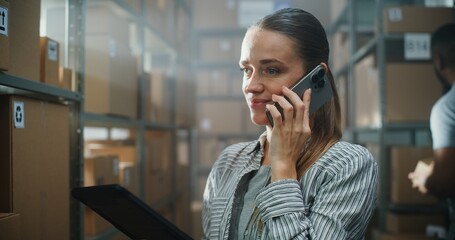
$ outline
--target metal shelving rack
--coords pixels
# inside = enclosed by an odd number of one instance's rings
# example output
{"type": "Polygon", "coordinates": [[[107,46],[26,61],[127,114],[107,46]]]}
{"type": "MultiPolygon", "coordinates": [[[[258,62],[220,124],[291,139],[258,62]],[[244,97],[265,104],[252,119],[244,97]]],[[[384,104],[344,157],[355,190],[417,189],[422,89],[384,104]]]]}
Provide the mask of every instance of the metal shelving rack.
{"type": "MultiPolygon", "coordinates": [[[[84,0],[66,0],[65,5],[65,38],[67,42],[63,46],[66,54],[65,65],[74,70],[77,92],[71,91],[10,75],[0,72],[0,94],[13,94],[66,104],[70,107],[69,123],[70,127],[70,187],[82,186],[84,181],[84,150],[83,127],[91,124],[98,125],[131,127],[137,130],[137,145],[139,150],[138,155],[140,169],[143,169],[145,156],[144,146],[145,138],[143,133],[147,130],[172,131],[172,147],[177,141],[177,131],[187,132],[187,137],[179,140],[187,141],[191,145],[194,138],[192,126],[177,126],[175,120],[175,114],[176,105],[175,98],[172,98],[170,117],[173,121],[165,123],[145,121],[144,116],[144,104],[139,100],[139,115],[137,119],[123,118],[85,112],[84,106],[85,38],[85,20],[88,1],[84,0]]],[[[176,66],[176,61],[189,65],[190,56],[180,56],[176,50],[176,46],[172,45],[169,41],[144,19],[144,10],[145,0],[141,0],[141,12],[136,12],[122,0],[112,0],[111,2],[128,13],[140,26],[138,34],[140,48],[143,53],[145,43],[144,30],[146,29],[155,35],[155,37],[164,43],[169,52],[173,55],[173,62],[169,72],[175,72],[176,66]]],[[[84,239],[83,226],[83,213],[81,204],[71,198],[70,203],[70,239],[84,239]]],[[[173,206],[177,205],[174,199],[184,190],[189,188],[177,189],[174,180],[173,185],[174,191],[168,200],[163,198],[162,202],[172,202],[173,206]]],[[[192,18],[190,2],[183,0],[175,0],[176,4],[183,7],[184,11],[192,18]]],[[[139,76],[140,100],[145,95],[143,74],[144,70],[142,63],[139,76]]],[[[117,234],[118,230],[114,229],[91,239],[108,239],[117,234]]],[[[142,173],[139,177],[139,184],[140,194],[143,195],[144,188],[143,184],[144,177],[142,173]]],[[[177,164],[175,147],[171,156],[173,167],[177,164]]],[[[173,84],[176,80],[173,74],[170,78],[173,84]]],[[[145,61],[142,53],[140,62],[145,61]]],[[[175,93],[175,83],[171,87],[175,93]]],[[[107,1],[96,0],[96,2],[109,2],[107,1]]],[[[189,156],[190,163],[193,156],[189,156]]],[[[175,213],[171,216],[175,219],[175,213]]],[[[175,170],[174,174],[173,179],[175,179],[175,170]]]]}
{"type": "Polygon", "coordinates": [[[355,81],[354,66],[367,55],[374,52],[376,55],[376,59],[379,76],[380,86],[379,90],[380,106],[380,112],[381,118],[379,127],[366,127],[360,128],[354,126],[355,106],[354,94],[350,94],[349,99],[349,108],[348,119],[349,125],[343,134],[345,139],[349,141],[361,144],[374,144],[378,146],[379,180],[379,195],[377,213],[378,229],[384,232],[386,224],[386,215],[388,211],[404,213],[432,213],[444,211],[445,206],[441,205],[429,206],[414,206],[394,204],[390,202],[390,172],[389,147],[394,146],[420,146],[431,147],[431,135],[428,123],[408,123],[404,124],[388,123],[386,120],[386,83],[385,79],[386,75],[385,63],[390,54],[389,48],[391,44],[399,42],[403,47],[404,38],[403,34],[385,34],[383,30],[383,10],[386,5],[390,3],[399,4],[421,4],[422,1],[403,1],[371,0],[370,3],[374,4],[374,8],[359,7],[359,2],[366,2],[357,0],[349,0],[337,19],[329,26],[327,30],[329,38],[338,31],[347,31],[348,35],[351,40],[350,47],[350,58],[346,65],[338,71],[334,73],[335,78],[344,75],[348,75],[348,85],[350,89],[355,89],[355,81]],[[357,17],[359,12],[370,13],[376,19],[375,26],[359,23],[357,17]],[[357,33],[368,33],[372,34],[371,39],[358,49],[357,45],[357,33]]]}
{"type": "MultiPolygon", "coordinates": [[[[171,153],[171,166],[175,166],[172,172],[172,186],[173,190],[171,195],[151,206],[157,208],[165,204],[170,204],[174,209],[176,205],[176,198],[185,190],[187,190],[190,184],[186,187],[177,188],[175,180],[176,178],[176,172],[175,167],[177,163],[176,145],[178,140],[183,140],[177,136],[179,131],[185,131],[188,135],[187,140],[191,145],[193,131],[191,126],[178,126],[175,121],[176,113],[176,103],[175,98],[171,98],[170,122],[159,122],[149,121],[145,119],[145,104],[141,101],[138,102],[139,106],[138,119],[123,118],[83,112],[82,117],[83,126],[90,124],[118,126],[128,127],[137,130],[136,144],[139,150],[138,157],[139,173],[139,193],[140,197],[144,197],[144,182],[145,178],[143,169],[145,169],[145,132],[149,130],[172,132],[171,144],[172,148],[171,153]]],[[[129,15],[138,26],[138,40],[140,52],[144,53],[146,42],[145,31],[149,31],[165,48],[162,52],[171,56],[171,65],[167,70],[170,74],[169,78],[171,82],[171,92],[175,94],[176,90],[175,82],[176,80],[175,71],[178,63],[189,64],[189,57],[178,54],[175,46],[161,33],[145,19],[146,14],[145,9],[146,0],[140,0],[141,10],[138,12],[133,9],[123,0],[114,0],[110,1],[100,0],[96,0],[96,2],[110,2],[114,4],[129,15]]],[[[139,94],[139,99],[144,99],[146,92],[144,74],[144,54],[141,54],[139,60],[140,64],[138,84],[139,94]]],[[[109,239],[119,233],[115,228],[99,236],[92,238],[98,240],[109,239]]],[[[182,6],[185,12],[192,18],[191,8],[188,1],[180,0],[176,0],[176,5],[182,6]]],[[[175,210],[172,213],[172,219],[175,219],[175,210]]],[[[190,156],[190,163],[192,157],[190,156]]]]}

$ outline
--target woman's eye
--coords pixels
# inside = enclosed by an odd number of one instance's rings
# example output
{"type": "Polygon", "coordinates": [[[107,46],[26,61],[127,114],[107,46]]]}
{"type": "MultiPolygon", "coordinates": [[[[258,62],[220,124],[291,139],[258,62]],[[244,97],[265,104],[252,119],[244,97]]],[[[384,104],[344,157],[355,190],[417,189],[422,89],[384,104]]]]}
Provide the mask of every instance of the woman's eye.
{"type": "Polygon", "coordinates": [[[240,69],[244,74],[245,75],[249,75],[251,71],[250,69],[246,68],[240,68],[240,69]]]}
{"type": "Polygon", "coordinates": [[[266,68],[266,72],[268,75],[272,75],[273,76],[278,74],[279,72],[279,70],[275,68],[268,68],[267,70],[266,68]]]}

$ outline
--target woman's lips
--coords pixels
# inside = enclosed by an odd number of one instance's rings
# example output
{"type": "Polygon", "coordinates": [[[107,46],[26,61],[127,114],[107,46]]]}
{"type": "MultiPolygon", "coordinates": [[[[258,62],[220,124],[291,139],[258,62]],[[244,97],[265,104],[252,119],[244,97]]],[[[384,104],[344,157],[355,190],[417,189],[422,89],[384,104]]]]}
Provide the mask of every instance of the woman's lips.
{"type": "Polygon", "coordinates": [[[251,99],[250,102],[250,107],[254,109],[261,109],[266,108],[264,107],[268,104],[272,104],[273,102],[273,101],[266,99],[251,99]]]}

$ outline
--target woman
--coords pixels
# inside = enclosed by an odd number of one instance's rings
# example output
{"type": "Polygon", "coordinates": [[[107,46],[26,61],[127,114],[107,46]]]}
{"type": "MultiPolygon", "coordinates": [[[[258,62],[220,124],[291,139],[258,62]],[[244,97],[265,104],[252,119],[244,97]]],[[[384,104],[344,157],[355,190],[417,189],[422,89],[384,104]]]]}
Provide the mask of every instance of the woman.
{"type": "Polygon", "coordinates": [[[250,110],[251,119],[254,124],[266,126],[266,132],[256,141],[235,144],[225,149],[215,163],[209,176],[204,194],[203,222],[204,238],[209,239],[362,239],[375,206],[377,177],[377,166],[370,153],[363,147],[341,141],[341,121],[339,101],[334,82],[327,65],[329,53],[329,48],[325,32],[321,24],[313,15],[300,9],[287,8],[267,16],[248,29],[242,43],[240,67],[243,72],[243,92],[250,110]],[[314,113],[308,114],[312,94],[308,89],[301,98],[288,88],[319,64],[328,72],[333,97],[314,113]],[[266,116],[266,109],[271,113],[274,123],[273,128],[266,116]],[[272,103],[278,103],[283,109],[283,116],[272,103]]]}

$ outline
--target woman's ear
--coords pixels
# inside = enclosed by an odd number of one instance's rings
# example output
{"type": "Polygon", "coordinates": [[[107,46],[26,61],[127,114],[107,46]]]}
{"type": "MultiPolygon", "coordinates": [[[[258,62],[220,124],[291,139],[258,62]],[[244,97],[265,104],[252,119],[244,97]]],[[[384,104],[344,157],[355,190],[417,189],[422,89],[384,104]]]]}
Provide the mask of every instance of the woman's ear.
{"type": "Polygon", "coordinates": [[[322,62],[320,64],[324,69],[327,73],[328,70],[328,67],[326,63],[322,62]]]}

